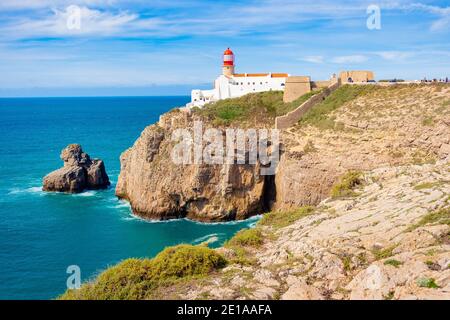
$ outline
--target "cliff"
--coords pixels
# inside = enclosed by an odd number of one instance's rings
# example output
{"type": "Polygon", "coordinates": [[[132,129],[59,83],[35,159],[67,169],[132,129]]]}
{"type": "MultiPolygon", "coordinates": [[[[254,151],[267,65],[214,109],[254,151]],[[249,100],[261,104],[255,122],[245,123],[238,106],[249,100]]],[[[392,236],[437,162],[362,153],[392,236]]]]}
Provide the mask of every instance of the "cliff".
{"type": "MultiPolygon", "coordinates": [[[[208,120],[211,125],[231,126],[236,120],[245,125],[257,124],[234,107],[230,118],[229,102],[224,102],[215,110],[194,111],[190,116],[177,111],[165,115],[158,125],[147,128],[132,148],[123,154],[121,176],[117,189],[117,194],[130,200],[134,210],[157,217],[184,216],[209,220],[230,218],[229,210],[236,212],[235,218],[242,218],[269,205],[273,211],[264,215],[255,228],[239,232],[221,248],[214,251],[227,262],[211,268],[201,268],[204,258],[194,260],[196,275],[173,277],[148,291],[142,280],[156,277],[152,266],[161,260],[158,255],[153,262],[143,261],[133,263],[149,264],[149,268],[140,268],[144,274],[136,276],[125,262],[114,269],[120,276],[116,282],[109,280],[107,271],[91,283],[84,285],[81,291],[66,293],[62,298],[81,299],[92,297],[92,293],[102,292],[101,299],[115,298],[118,288],[132,294],[138,288],[139,294],[125,297],[141,299],[438,299],[450,299],[450,85],[400,85],[387,87],[371,86],[344,86],[304,115],[300,123],[282,133],[283,150],[277,172],[273,179],[257,180],[255,168],[234,168],[231,188],[227,189],[230,198],[224,198],[220,192],[224,176],[221,166],[205,168],[193,165],[177,168],[167,161],[169,145],[168,135],[173,129],[188,125],[197,117],[208,120]],[[189,190],[196,184],[189,179],[204,177],[196,194],[189,190]],[[184,204],[195,203],[204,195],[203,206],[184,204]],[[154,189],[161,193],[162,200],[159,204],[154,189]],[[177,201],[169,202],[171,196],[180,195],[177,201]],[[198,170],[207,170],[208,174],[198,175],[198,170]],[[226,114],[225,119],[217,114],[226,114]]],[[[263,104],[268,119],[272,120],[277,112],[266,107],[272,103],[263,104]]],[[[251,108],[249,114],[263,116],[251,108]]],[[[168,263],[173,259],[163,251],[168,263]]],[[[170,249],[174,256],[178,249],[170,249]]]]}
{"type": "MultiPolygon", "coordinates": [[[[210,128],[265,128],[273,127],[275,115],[286,113],[295,106],[302,102],[302,98],[291,104],[284,104],[280,92],[249,95],[242,98],[225,100],[205,108],[188,113],[175,110],[162,116],[157,124],[147,127],[133,146],[121,155],[121,171],[116,190],[117,196],[128,200],[134,212],[143,217],[155,219],[166,219],[186,217],[196,220],[209,221],[244,219],[252,215],[272,210],[283,210],[305,205],[315,205],[327,197],[331,187],[341,174],[349,170],[370,170],[383,166],[394,166],[407,163],[432,161],[446,157],[450,149],[448,130],[448,108],[442,105],[448,97],[448,87],[424,85],[386,86],[344,86],[306,113],[300,123],[281,132],[282,150],[280,161],[275,176],[259,176],[260,165],[240,165],[176,164],[172,159],[172,153],[176,142],[171,137],[178,129],[186,129],[192,133],[195,121],[202,121],[203,132],[210,128]]],[[[202,149],[208,144],[203,142],[202,149]]]]}
{"type": "MultiPolygon", "coordinates": [[[[267,210],[269,205],[267,201],[269,190],[268,185],[273,183],[273,179],[259,175],[260,165],[242,164],[178,164],[172,159],[173,151],[177,141],[172,139],[174,133],[181,129],[193,134],[195,122],[201,123],[204,132],[211,127],[224,129],[237,122],[257,128],[267,127],[275,117],[262,101],[257,101],[262,103],[262,108],[258,103],[255,107],[257,113],[243,107],[231,108],[224,106],[223,112],[219,112],[221,105],[190,113],[174,110],[162,116],[159,122],[146,128],[133,146],[121,155],[121,170],[116,190],[116,195],[130,202],[133,212],[142,217],[161,220],[186,217],[194,220],[207,221],[218,221],[244,219],[267,210]]],[[[275,96],[276,100],[281,100],[281,93],[269,93],[268,97],[275,96]]],[[[209,145],[206,140],[200,143],[202,152],[209,145]]],[[[248,101],[242,100],[242,104],[249,105],[248,101]]]]}

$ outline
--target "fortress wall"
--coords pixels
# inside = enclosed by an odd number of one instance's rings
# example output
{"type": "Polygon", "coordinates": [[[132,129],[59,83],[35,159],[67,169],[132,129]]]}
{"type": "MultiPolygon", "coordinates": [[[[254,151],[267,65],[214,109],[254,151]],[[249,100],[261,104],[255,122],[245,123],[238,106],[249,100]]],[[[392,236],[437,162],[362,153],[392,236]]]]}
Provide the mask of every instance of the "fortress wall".
{"type": "Polygon", "coordinates": [[[275,122],[275,128],[280,130],[288,128],[297,123],[305,113],[318,103],[322,101],[340,86],[340,82],[337,81],[323,90],[323,91],[313,96],[296,109],[282,116],[276,117],[275,122]]]}
{"type": "Polygon", "coordinates": [[[286,79],[285,87],[284,91],[283,100],[286,103],[291,102],[295,100],[301,96],[311,91],[311,84],[310,77],[306,76],[291,76],[286,79]]]}
{"type": "Polygon", "coordinates": [[[342,71],[339,75],[339,79],[340,79],[342,83],[347,83],[349,78],[351,78],[355,82],[366,82],[370,80],[374,80],[374,73],[371,71],[342,71]]]}
{"type": "Polygon", "coordinates": [[[311,83],[311,87],[314,91],[314,89],[319,89],[328,87],[332,84],[331,80],[328,80],[324,81],[312,81],[311,83]]]}

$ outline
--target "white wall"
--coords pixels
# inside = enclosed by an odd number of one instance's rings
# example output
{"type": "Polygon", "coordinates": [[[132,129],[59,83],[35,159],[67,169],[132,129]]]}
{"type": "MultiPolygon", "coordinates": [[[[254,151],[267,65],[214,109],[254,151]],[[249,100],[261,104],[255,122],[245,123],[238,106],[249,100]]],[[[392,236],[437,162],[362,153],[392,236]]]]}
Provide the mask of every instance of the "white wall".
{"type": "Polygon", "coordinates": [[[219,76],[214,82],[215,88],[211,90],[193,90],[191,94],[191,102],[186,106],[191,107],[196,106],[201,107],[207,103],[223,99],[239,97],[249,93],[261,92],[273,90],[279,90],[283,91],[286,80],[286,77],[280,77],[272,78],[270,74],[266,76],[249,77],[245,76],[239,77],[233,77],[229,78],[223,75],[219,76]]]}

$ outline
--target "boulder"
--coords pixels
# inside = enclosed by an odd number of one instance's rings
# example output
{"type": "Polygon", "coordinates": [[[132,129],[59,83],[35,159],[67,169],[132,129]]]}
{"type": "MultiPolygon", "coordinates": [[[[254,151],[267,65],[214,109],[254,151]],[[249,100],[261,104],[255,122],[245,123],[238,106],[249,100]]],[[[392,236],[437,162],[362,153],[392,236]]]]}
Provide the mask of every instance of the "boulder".
{"type": "Polygon", "coordinates": [[[110,184],[108,176],[105,169],[104,162],[99,159],[91,159],[88,154],[84,153],[81,146],[78,144],[71,144],[62,150],[60,157],[64,162],[64,166],[61,168],[52,172],[43,178],[43,191],[49,191],[75,193],[79,193],[85,190],[94,190],[107,188],[110,184]]]}

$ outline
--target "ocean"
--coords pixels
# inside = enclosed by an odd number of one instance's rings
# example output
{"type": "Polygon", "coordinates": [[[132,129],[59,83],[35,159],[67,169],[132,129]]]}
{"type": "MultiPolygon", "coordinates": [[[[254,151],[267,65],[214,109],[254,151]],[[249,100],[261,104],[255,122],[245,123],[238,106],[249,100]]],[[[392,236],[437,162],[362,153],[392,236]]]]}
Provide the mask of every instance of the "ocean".
{"type": "Polygon", "coordinates": [[[88,281],[109,266],[129,257],[152,257],[167,246],[183,243],[198,244],[207,240],[211,247],[218,247],[240,229],[254,225],[259,217],[254,217],[246,221],[206,224],[183,219],[163,222],[148,222],[133,216],[128,203],[118,200],[113,193],[120,169],[119,155],[132,145],[146,126],[158,121],[160,114],[188,102],[189,97],[109,97],[87,98],[0,98],[0,299],[53,299],[66,290],[67,266],[76,265],[81,269],[82,281],[88,281]],[[89,191],[76,195],[41,192],[42,179],[46,174],[61,167],[63,163],[59,156],[62,149],[70,143],[79,143],[90,156],[103,159],[112,184],[109,189],[100,191],[89,191]]]}

